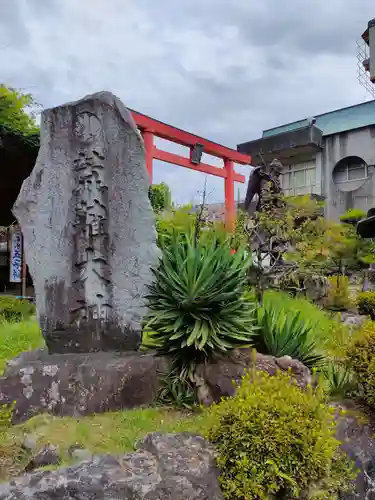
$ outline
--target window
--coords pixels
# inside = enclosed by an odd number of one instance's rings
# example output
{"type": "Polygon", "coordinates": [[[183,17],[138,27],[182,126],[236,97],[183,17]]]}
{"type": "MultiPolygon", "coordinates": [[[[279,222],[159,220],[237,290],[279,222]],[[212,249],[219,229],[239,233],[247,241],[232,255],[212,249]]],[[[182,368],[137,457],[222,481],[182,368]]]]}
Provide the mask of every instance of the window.
{"type": "Polygon", "coordinates": [[[353,195],[353,204],[354,208],[363,210],[363,211],[367,213],[370,208],[372,207],[373,203],[374,200],[372,196],[359,196],[353,195]]]}
{"type": "Polygon", "coordinates": [[[332,174],[334,183],[337,184],[354,181],[363,180],[368,177],[368,168],[366,162],[362,159],[358,157],[353,156],[342,159],[338,162],[335,167],[332,174]]]}
{"type": "Polygon", "coordinates": [[[320,194],[320,192],[316,177],[316,169],[315,162],[307,162],[305,163],[286,167],[287,170],[282,174],[282,186],[285,194],[291,196],[310,194],[313,193],[320,194]]]}

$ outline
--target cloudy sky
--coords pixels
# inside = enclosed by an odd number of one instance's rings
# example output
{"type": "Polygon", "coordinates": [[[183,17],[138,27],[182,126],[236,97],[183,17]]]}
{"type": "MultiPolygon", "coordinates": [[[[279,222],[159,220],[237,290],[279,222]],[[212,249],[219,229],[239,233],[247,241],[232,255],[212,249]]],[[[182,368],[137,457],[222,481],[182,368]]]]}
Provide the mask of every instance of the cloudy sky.
{"type": "MultiPolygon", "coordinates": [[[[119,96],[126,105],[148,115],[234,148],[239,143],[259,137],[263,129],[370,99],[356,79],[356,41],[367,27],[367,21],[375,17],[374,0],[259,0],[0,0],[0,81],[32,93],[43,107],[51,107],[99,90],[110,90],[119,96]]],[[[191,201],[204,186],[204,175],[174,166],[155,163],[154,182],[165,181],[170,185],[174,199],[181,203],[191,201]]],[[[208,189],[212,203],[223,199],[223,181],[208,178],[208,189]]],[[[246,168],[238,168],[238,172],[247,172],[246,168]]]]}

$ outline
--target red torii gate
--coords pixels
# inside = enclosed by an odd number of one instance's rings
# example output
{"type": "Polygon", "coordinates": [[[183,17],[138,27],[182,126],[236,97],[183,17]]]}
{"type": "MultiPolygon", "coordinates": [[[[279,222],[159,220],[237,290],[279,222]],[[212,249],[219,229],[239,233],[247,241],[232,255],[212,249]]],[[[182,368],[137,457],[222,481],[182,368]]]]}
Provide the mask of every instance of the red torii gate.
{"type": "Polygon", "coordinates": [[[153,164],[153,159],[159,160],[187,168],[219,177],[224,178],[225,196],[225,218],[227,227],[231,229],[234,225],[236,212],[234,190],[234,182],[245,183],[245,176],[241,175],[234,171],[234,163],[245,165],[251,165],[251,157],[247,155],[221,145],[159,121],[140,113],[130,109],[137,126],[140,130],[143,136],[146,153],[146,164],[150,177],[150,181],[152,184],[153,164]],[[190,158],[159,149],[154,144],[154,138],[155,136],[190,148],[190,158]],[[200,161],[203,152],[204,153],[220,158],[224,161],[224,168],[217,167],[200,161]]]}

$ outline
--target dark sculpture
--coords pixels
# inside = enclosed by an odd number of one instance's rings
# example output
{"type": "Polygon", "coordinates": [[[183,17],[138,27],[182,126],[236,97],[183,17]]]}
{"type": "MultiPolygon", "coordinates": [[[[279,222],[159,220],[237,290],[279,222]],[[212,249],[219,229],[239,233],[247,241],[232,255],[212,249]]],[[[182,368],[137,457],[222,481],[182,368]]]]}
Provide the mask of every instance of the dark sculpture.
{"type": "Polygon", "coordinates": [[[254,169],[249,178],[245,201],[244,204],[244,208],[246,212],[250,213],[250,207],[255,195],[258,195],[258,202],[256,207],[256,211],[261,211],[263,202],[264,202],[266,195],[272,195],[276,198],[282,191],[280,177],[283,167],[282,163],[278,159],[274,159],[268,166],[259,166],[254,169]]]}
{"type": "Polygon", "coordinates": [[[357,233],[363,238],[375,238],[375,208],[371,208],[367,213],[367,217],[359,221],[357,225],[357,233]]]}

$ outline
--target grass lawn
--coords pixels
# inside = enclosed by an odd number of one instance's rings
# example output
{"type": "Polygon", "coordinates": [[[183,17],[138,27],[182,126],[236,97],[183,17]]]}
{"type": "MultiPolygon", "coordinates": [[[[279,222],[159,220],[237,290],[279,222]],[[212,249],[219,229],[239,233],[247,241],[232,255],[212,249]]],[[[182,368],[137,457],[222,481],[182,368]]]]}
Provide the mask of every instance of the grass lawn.
{"type": "Polygon", "coordinates": [[[164,408],[147,408],[101,414],[87,417],[77,418],[65,417],[61,418],[48,415],[38,415],[24,424],[11,427],[0,433],[0,481],[7,481],[10,477],[22,473],[31,456],[23,451],[21,446],[25,435],[32,435],[37,441],[38,445],[37,449],[49,443],[59,447],[64,466],[73,462],[69,457],[68,450],[71,445],[80,445],[94,454],[105,454],[120,455],[134,450],[134,446],[137,440],[152,432],[182,432],[187,431],[200,434],[203,427],[203,415],[198,413],[186,413],[164,408]]]}
{"type": "Polygon", "coordinates": [[[35,319],[30,319],[17,323],[13,323],[0,320],[0,373],[3,373],[7,361],[15,357],[25,351],[32,350],[44,346],[44,341],[41,334],[40,329],[35,319]]]}
{"type": "Polygon", "coordinates": [[[136,441],[151,432],[159,431],[164,432],[180,432],[189,431],[198,433],[204,417],[198,413],[180,412],[172,409],[160,408],[155,407],[114,412],[110,412],[82,418],[38,416],[18,427],[24,433],[30,433],[38,438],[39,445],[50,443],[58,446],[66,459],[68,458],[68,449],[70,445],[79,444],[93,452],[101,454],[105,453],[118,454],[134,450],[134,445],[136,441]]]}

